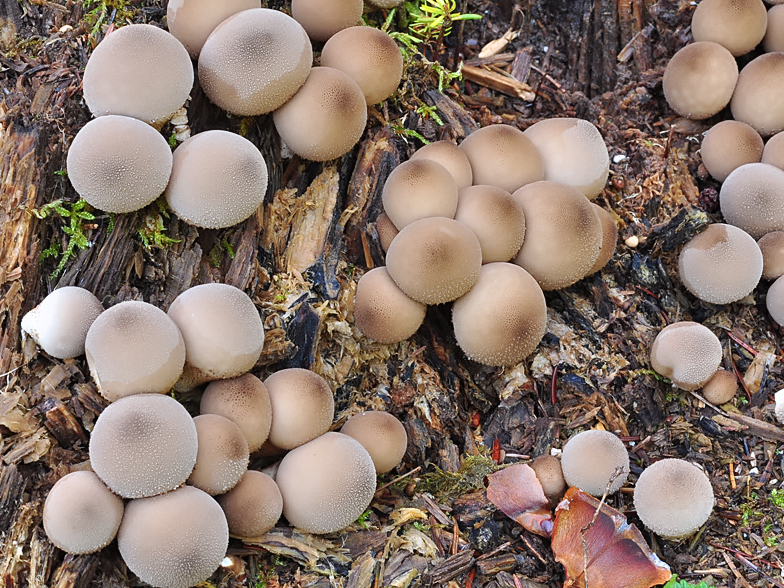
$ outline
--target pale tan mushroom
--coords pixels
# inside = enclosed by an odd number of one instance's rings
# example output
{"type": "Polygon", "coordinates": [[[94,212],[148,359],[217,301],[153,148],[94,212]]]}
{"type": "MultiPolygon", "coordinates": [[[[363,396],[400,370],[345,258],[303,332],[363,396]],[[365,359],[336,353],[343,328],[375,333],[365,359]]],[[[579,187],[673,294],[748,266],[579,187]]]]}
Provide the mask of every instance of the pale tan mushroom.
{"type": "Polygon", "coordinates": [[[351,417],[345,422],[340,432],[353,438],[360,442],[370,455],[372,459],[378,474],[386,473],[397,467],[405,454],[408,440],[405,428],[399,420],[389,413],[378,411],[366,411],[351,417]]]}
{"type": "Polygon", "coordinates": [[[718,43],[726,48],[735,56],[743,55],[753,50],[762,40],[765,35],[767,23],[767,12],[762,0],[702,0],[694,11],[691,24],[692,34],[695,41],[710,41],[718,43]]]}
{"type": "Polygon", "coordinates": [[[752,163],[738,167],[726,179],[722,185],[719,196],[721,211],[726,222],[742,229],[758,240],[765,234],[774,231],[784,230],[784,171],[768,163],[752,163]]]}
{"type": "Polygon", "coordinates": [[[472,185],[473,183],[473,175],[470,162],[464,152],[456,144],[443,140],[431,143],[420,148],[411,156],[410,160],[427,159],[434,161],[442,165],[451,173],[459,191],[472,185]]]}
{"type": "Polygon", "coordinates": [[[606,489],[610,494],[618,491],[625,482],[629,473],[629,455],[623,443],[614,433],[603,430],[588,430],[573,436],[564,446],[561,461],[564,478],[569,486],[575,486],[594,496],[602,496],[606,489]]]}
{"type": "Polygon", "coordinates": [[[312,40],[321,42],[326,41],[341,31],[359,24],[362,14],[364,5],[363,0],[291,0],[291,10],[293,18],[302,25],[312,40]]]}
{"type": "Polygon", "coordinates": [[[701,146],[701,154],[704,165],[710,174],[719,182],[723,182],[732,171],[745,164],[759,162],[763,155],[764,143],[761,137],[754,128],[743,122],[731,120],[725,120],[715,125],[706,133],[701,146]]]}
{"type": "Polygon", "coordinates": [[[779,100],[784,93],[784,53],[777,52],[764,54],[754,59],[743,68],[738,77],[736,87],[730,105],[733,118],[747,123],[753,127],[764,137],[772,135],[784,129],[784,101],[779,100]]]}
{"type": "Polygon", "coordinates": [[[672,380],[675,385],[685,390],[695,390],[707,383],[716,372],[722,359],[722,348],[718,337],[709,329],[701,324],[689,321],[682,321],[668,325],[656,336],[651,349],[651,365],[656,372],[672,380]]]}
{"type": "Polygon", "coordinates": [[[167,25],[169,30],[185,47],[192,58],[197,58],[205,41],[215,28],[227,18],[240,11],[256,8],[261,8],[261,0],[169,0],[167,4],[167,25]]]}

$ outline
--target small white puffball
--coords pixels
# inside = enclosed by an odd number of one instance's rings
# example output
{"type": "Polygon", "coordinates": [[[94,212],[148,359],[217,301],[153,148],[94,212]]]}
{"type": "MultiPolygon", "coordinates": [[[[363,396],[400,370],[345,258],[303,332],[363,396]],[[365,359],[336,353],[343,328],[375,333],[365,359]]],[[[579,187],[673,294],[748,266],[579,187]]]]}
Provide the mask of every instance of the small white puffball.
{"type": "Polygon", "coordinates": [[[784,424],[784,389],[778,391],[774,394],[775,406],[775,415],[778,421],[782,424],[784,424]]]}

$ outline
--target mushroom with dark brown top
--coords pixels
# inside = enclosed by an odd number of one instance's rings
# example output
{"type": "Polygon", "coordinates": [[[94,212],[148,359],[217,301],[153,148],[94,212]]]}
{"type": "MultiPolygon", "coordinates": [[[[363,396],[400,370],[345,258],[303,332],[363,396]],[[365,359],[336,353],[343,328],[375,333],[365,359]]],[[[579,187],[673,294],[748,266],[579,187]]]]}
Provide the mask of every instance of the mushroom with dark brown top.
{"type": "Polygon", "coordinates": [[[703,386],[702,393],[703,397],[709,402],[716,405],[724,404],[731,401],[735,397],[738,387],[738,381],[735,374],[720,367],[710,380],[703,386]]]}
{"type": "Polygon", "coordinates": [[[763,266],[762,277],[767,280],[774,280],[784,274],[784,231],[773,231],[760,238],[757,243],[761,251],[763,259],[763,266]]]}
{"type": "Polygon", "coordinates": [[[784,93],[784,53],[777,52],[762,54],[747,64],[740,73],[730,105],[733,118],[747,123],[753,127],[764,137],[770,136],[784,129],[784,102],[779,99],[784,93]]]}
{"type": "Polygon", "coordinates": [[[753,50],[762,40],[765,35],[767,23],[767,12],[762,0],[702,0],[698,5],[692,16],[691,28],[694,41],[709,41],[719,43],[731,52],[733,56],[741,56],[753,50]]]}
{"type": "Polygon", "coordinates": [[[670,324],[660,331],[654,340],[651,350],[651,365],[656,372],[669,379],[678,387],[685,390],[696,390],[708,382],[717,370],[722,358],[722,348],[718,337],[708,328],[698,323],[690,321],[683,321],[670,324]]]}
{"type": "Polygon", "coordinates": [[[249,461],[248,443],[239,427],[229,419],[215,414],[204,414],[193,418],[197,430],[198,444],[197,458],[193,470],[188,478],[187,483],[213,495],[221,494],[233,488],[247,470],[249,461]]]}
{"type": "Polygon", "coordinates": [[[703,162],[710,175],[722,183],[732,171],[744,164],[759,162],[762,157],[764,146],[762,138],[753,127],[743,122],[731,120],[725,120],[713,126],[704,136],[700,151],[703,162]]]}
{"type": "Polygon", "coordinates": [[[755,240],[770,232],[784,229],[784,170],[766,163],[751,163],[739,167],[728,176],[722,185],[719,195],[721,211],[726,223],[736,226],[750,234],[755,240]]]}
{"type": "Polygon", "coordinates": [[[442,165],[451,173],[459,191],[472,185],[473,183],[473,175],[470,162],[464,152],[455,144],[444,140],[431,143],[420,148],[411,156],[410,160],[427,159],[434,161],[442,165]]]}
{"type": "Polygon", "coordinates": [[[326,41],[336,34],[345,29],[360,24],[364,4],[363,0],[291,0],[291,12],[294,19],[299,22],[308,34],[311,40],[321,42],[326,41]]]}
{"type": "Polygon", "coordinates": [[[258,537],[273,528],[282,514],[283,502],[280,491],[275,481],[269,476],[261,472],[253,470],[248,470],[233,489],[216,498],[225,513],[230,534],[235,537],[248,538],[258,537]]]}
{"type": "Polygon", "coordinates": [[[261,8],[261,0],[169,0],[167,4],[167,26],[171,34],[175,36],[184,46],[192,58],[197,58],[205,41],[214,29],[227,18],[241,11],[256,8],[261,8]]]}
{"type": "Polygon", "coordinates": [[[382,201],[385,212],[398,230],[417,220],[430,217],[439,217],[454,218],[458,203],[458,191],[453,178],[449,171],[439,163],[426,159],[418,159],[405,162],[397,166],[388,176],[382,192],[382,201]]]}
{"type": "Polygon", "coordinates": [[[570,438],[562,450],[561,465],[566,483],[570,486],[574,486],[593,496],[602,496],[606,489],[610,494],[618,491],[625,482],[630,471],[628,453],[622,441],[614,434],[608,431],[595,429],[584,431],[570,438]]]}
{"type": "Polygon", "coordinates": [[[406,451],[408,439],[405,427],[396,417],[388,413],[380,411],[365,411],[349,418],[342,427],[340,432],[353,438],[360,442],[370,455],[373,461],[377,474],[387,473],[399,465],[406,451]]]}

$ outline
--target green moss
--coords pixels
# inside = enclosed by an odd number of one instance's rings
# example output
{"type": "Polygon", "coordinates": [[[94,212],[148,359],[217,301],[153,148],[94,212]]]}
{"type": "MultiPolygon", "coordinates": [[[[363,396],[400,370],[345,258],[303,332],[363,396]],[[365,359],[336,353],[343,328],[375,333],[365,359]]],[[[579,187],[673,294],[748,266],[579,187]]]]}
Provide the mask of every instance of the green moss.
{"type": "Polygon", "coordinates": [[[417,484],[417,492],[428,492],[439,498],[446,497],[456,497],[483,489],[485,477],[501,468],[490,458],[484,455],[471,455],[465,457],[459,472],[445,472],[436,467],[436,471],[423,476],[417,484]]]}

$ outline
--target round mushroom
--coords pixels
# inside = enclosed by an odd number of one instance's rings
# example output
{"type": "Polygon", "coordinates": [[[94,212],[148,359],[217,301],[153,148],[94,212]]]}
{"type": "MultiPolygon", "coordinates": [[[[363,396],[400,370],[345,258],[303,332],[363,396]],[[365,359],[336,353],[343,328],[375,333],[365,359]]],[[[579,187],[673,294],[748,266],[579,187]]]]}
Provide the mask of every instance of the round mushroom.
{"type": "Polygon", "coordinates": [[[777,52],[763,54],[753,60],[745,66],[738,77],[736,87],[730,105],[733,118],[747,123],[753,127],[764,137],[772,135],[784,129],[784,102],[779,99],[784,93],[784,53],[777,52]]]}
{"type": "Polygon", "coordinates": [[[722,359],[722,348],[718,337],[706,327],[698,323],[689,321],[682,321],[668,325],[656,336],[651,349],[651,365],[656,372],[669,379],[678,387],[685,390],[695,390],[706,384],[716,372],[722,359]]]}
{"type": "Polygon", "coordinates": [[[454,180],[449,171],[437,162],[426,159],[404,161],[391,172],[386,181],[382,193],[382,201],[385,212],[398,230],[417,220],[430,217],[439,217],[454,218],[458,203],[458,191],[454,180]]]}
{"type": "Polygon", "coordinates": [[[533,469],[553,509],[561,500],[567,489],[560,460],[553,456],[547,455],[543,455],[534,459],[529,465],[533,469]]]}
{"type": "Polygon", "coordinates": [[[762,45],[765,52],[779,52],[784,51],[784,6],[779,4],[770,8],[767,13],[767,24],[765,36],[762,41],[762,45]]]}
{"type": "Polygon", "coordinates": [[[729,402],[734,398],[738,388],[738,381],[735,374],[726,370],[719,368],[711,379],[703,386],[702,395],[709,402],[715,405],[720,405],[729,402]]]}
{"type": "Polygon", "coordinates": [[[219,24],[232,15],[244,10],[261,8],[261,0],[222,0],[218,3],[214,0],[169,0],[167,6],[167,25],[169,30],[184,46],[192,58],[198,58],[201,49],[209,35],[219,24]]]}
{"type": "Polygon", "coordinates": [[[780,326],[784,326],[784,276],[776,279],[768,290],[766,298],[766,307],[772,319],[780,326]]]}
{"type": "MultiPolygon", "coordinates": [[[[360,23],[364,5],[363,0],[292,0],[291,5],[292,16],[305,30],[312,41],[325,42],[338,32],[360,23]]],[[[354,48],[351,50],[356,52],[360,48],[354,48]]],[[[363,51],[367,51],[367,47],[363,47],[363,51]]]]}
{"type": "Polygon", "coordinates": [[[449,171],[455,181],[458,191],[465,189],[473,184],[473,175],[470,163],[463,150],[455,144],[448,141],[443,140],[431,143],[420,148],[411,156],[410,160],[428,159],[439,163],[449,171]]]}
{"type": "Polygon", "coordinates": [[[243,538],[251,538],[259,536],[273,528],[282,514],[283,500],[279,489],[275,481],[269,476],[261,472],[253,470],[248,470],[233,489],[217,498],[218,502],[224,511],[228,523],[229,533],[233,536],[243,538]]]}
{"type": "Polygon", "coordinates": [[[765,235],[759,239],[757,243],[761,251],[763,259],[763,266],[762,277],[767,280],[774,280],[784,274],[784,231],[774,231],[765,235]]]}
{"type": "Polygon", "coordinates": [[[780,132],[772,136],[765,144],[761,159],[761,162],[776,166],[780,169],[784,169],[784,132],[780,132]]]}
{"type": "Polygon", "coordinates": [[[765,6],[761,0],[701,0],[693,14],[691,24],[692,34],[695,41],[709,41],[718,43],[730,51],[734,57],[743,55],[753,50],[762,40],[765,35],[768,17],[765,6]]]}
{"type": "Polygon", "coordinates": [[[610,260],[614,255],[618,238],[618,228],[612,216],[605,210],[593,202],[592,205],[601,222],[602,230],[602,244],[600,252],[594,264],[587,275],[590,275],[602,269],[610,260]]]}
{"type": "Polygon", "coordinates": [[[759,162],[762,157],[764,146],[762,138],[753,127],[743,122],[731,120],[725,120],[715,125],[705,134],[700,150],[703,162],[710,175],[720,182],[724,181],[730,173],[742,165],[759,162]]]}
{"type": "Polygon", "coordinates": [[[594,496],[602,496],[606,490],[611,494],[619,490],[626,480],[630,471],[628,453],[622,441],[613,433],[603,430],[588,430],[571,437],[564,447],[561,458],[561,465],[566,483],[570,486],[576,486],[585,492],[594,496]]]}
{"type": "Polygon", "coordinates": [[[766,163],[751,163],[739,167],[730,174],[722,185],[719,196],[721,211],[726,223],[736,226],[750,234],[755,240],[767,233],[784,229],[784,170],[766,163]]]}
{"type": "Polygon", "coordinates": [[[384,252],[386,253],[392,241],[397,235],[399,231],[391,221],[386,213],[382,212],[377,217],[375,225],[380,244],[384,252]]]}
{"type": "Polygon", "coordinates": [[[215,414],[204,414],[194,418],[198,440],[198,449],[197,458],[193,470],[188,478],[187,483],[200,489],[211,495],[223,494],[235,486],[247,470],[249,461],[249,451],[248,444],[240,428],[228,418],[215,414]]]}
{"type": "Polygon", "coordinates": [[[377,474],[384,474],[397,467],[401,462],[406,451],[408,439],[405,428],[399,420],[389,413],[378,411],[367,411],[350,417],[344,424],[340,432],[359,441],[371,456],[377,474]]]}

